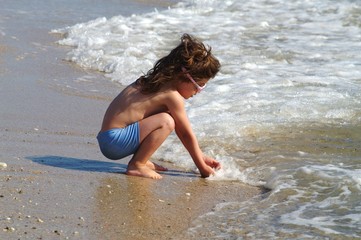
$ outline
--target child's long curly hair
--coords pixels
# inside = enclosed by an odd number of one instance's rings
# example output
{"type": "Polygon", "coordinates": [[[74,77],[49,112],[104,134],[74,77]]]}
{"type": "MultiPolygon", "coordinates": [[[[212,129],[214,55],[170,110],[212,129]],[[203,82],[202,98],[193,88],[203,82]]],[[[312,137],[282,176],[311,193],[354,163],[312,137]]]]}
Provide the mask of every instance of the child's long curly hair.
{"type": "Polygon", "coordinates": [[[137,80],[137,84],[141,86],[142,93],[153,93],[158,91],[165,83],[176,80],[177,78],[186,81],[186,77],[183,77],[182,67],[184,67],[189,74],[193,77],[195,81],[206,78],[209,79],[214,77],[220,69],[220,62],[211,54],[211,47],[207,47],[201,42],[188,34],[184,34],[181,38],[181,43],[166,56],[157,61],[152,69],[151,69],[137,80]]]}

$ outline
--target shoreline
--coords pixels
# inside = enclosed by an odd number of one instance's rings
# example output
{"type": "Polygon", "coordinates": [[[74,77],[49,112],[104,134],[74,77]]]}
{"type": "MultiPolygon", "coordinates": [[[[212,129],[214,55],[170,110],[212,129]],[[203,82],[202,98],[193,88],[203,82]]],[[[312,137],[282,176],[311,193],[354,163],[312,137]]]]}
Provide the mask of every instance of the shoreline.
{"type": "Polygon", "coordinates": [[[164,173],[164,178],[159,181],[128,176],[124,174],[127,159],[116,161],[107,160],[101,155],[95,138],[100,126],[104,112],[110,101],[120,90],[120,86],[105,78],[101,73],[85,70],[63,60],[67,48],[56,45],[57,36],[49,33],[49,27],[64,27],[64,22],[71,22],[58,16],[55,20],[44,23],[47,16],[36,17],[45,9],[41,9],[39,14],[35,13],[23,12],[4,6],[2,16],[6,17],[5,25],[0,31],[3,37],[0,41],[0,69],[2,104],[0,108],[1,118],[0,125],[1,141],[0,162],[6,163],[8,167],[0,169],[0,202],[1,206],[0,227],[0,239],[119,239],[166,239],[180,239],[196,217],[211,211],[219,203],[226,201],[241,201],[249,199],[262,193],[261,189],[237,182],[211,181],[200,178],[198,174],[185,172],[167,163],[160,163],[173,170],[164,173]]]}

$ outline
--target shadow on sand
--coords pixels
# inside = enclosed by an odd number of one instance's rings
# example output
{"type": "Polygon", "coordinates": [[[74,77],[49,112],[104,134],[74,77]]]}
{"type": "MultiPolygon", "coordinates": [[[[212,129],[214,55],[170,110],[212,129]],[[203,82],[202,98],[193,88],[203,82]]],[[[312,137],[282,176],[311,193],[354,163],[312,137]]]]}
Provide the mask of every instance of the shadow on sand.
{"type": "MultiPolygon", "coordinates": [[[[25,158],[36,163],[49,166],[54,167],[72,170],[94,172],[99,172],[118,173],[125,174],[127,168],[127,164],[115,162],[104,161],[88,159],[82,159],[69,157],[59,156],[46,155],[44,156],[30,156],[25,158]]],[[[168,175],[182,177],[197,177],[196,173],[177,170],[170,170],[160,173],[163,175],[168,175]]]]}

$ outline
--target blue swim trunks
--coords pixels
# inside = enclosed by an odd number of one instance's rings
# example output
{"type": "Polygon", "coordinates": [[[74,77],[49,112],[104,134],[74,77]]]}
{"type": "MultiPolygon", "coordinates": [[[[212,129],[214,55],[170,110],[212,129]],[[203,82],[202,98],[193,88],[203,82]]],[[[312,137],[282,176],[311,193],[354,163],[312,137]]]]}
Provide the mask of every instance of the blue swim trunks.
{"type": "Polygon", "coordinates": [[[112,160],[117,160],[125,157],[129,155],[134,154],[139,147],[140,143],[140,135],[139,124],[140,123],[136,122],[124,128],[118,128],[112,129],[99,133],[97,137],[100,149],[104,156],[112,160]]]}

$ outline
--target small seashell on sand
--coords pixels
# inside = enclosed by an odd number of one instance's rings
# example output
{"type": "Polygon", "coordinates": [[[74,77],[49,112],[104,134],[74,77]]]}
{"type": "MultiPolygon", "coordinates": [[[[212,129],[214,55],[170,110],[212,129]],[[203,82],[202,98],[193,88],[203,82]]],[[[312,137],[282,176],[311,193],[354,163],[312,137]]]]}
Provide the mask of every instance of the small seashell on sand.
{"type": "Polygon", "coordinates": [[[7,168],[7,164],[3,162],[0,162],[0,169],[4,169],[7,168]]]}

